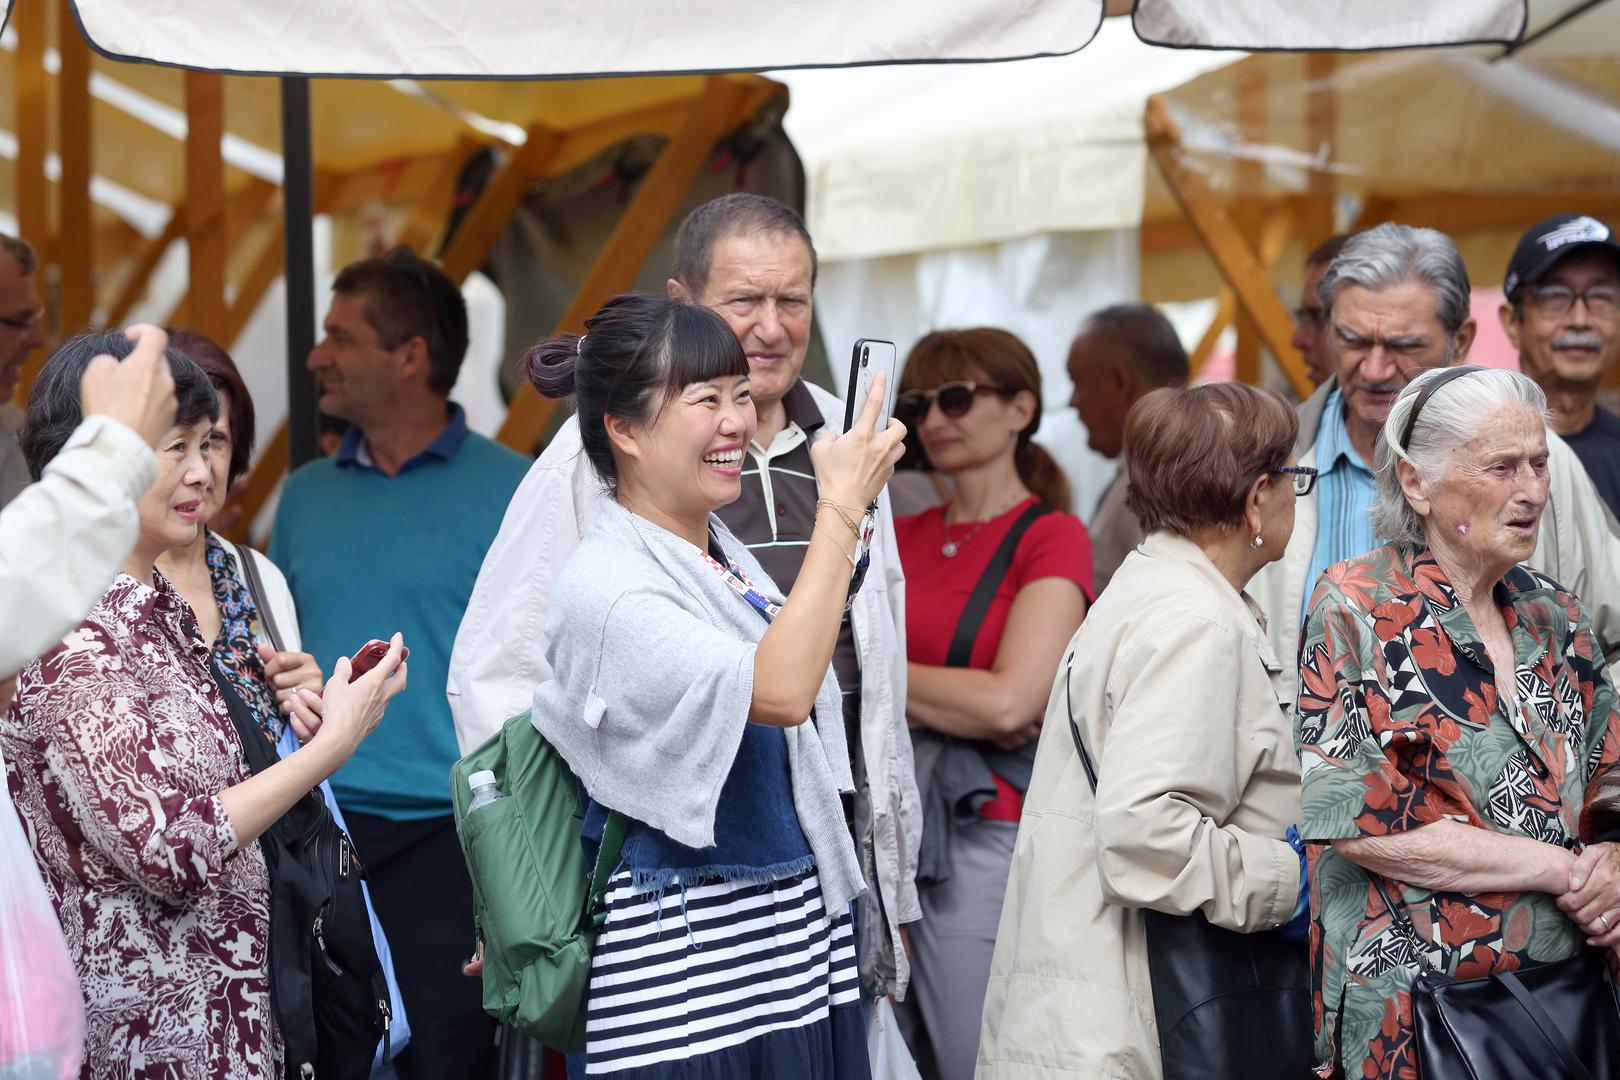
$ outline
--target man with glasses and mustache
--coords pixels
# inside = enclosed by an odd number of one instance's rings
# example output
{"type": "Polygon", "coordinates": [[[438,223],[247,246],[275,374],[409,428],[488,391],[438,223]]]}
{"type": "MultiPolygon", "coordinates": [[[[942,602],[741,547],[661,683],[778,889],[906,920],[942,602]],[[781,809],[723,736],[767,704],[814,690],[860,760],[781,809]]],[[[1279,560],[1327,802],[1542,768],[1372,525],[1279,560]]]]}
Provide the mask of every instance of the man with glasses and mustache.
{"type": "Polygon", "coordinates": [[[0,507],[12,501],[30,481],[30,475],[17,441],[24,415],[12,401],[20,380],[21,370],[29,354],[44,344],[43,309],[40,304],[34,276],[37,261],[33,249],[20,239],[0,233],[0,507]]]}
{"type": "Polygon", "coordinates": [[[1620,515],[1620,418],[1595,402],[1598,389],[1620,353],[1620,246],[1607,226],[1590,216],[1563,213],[1539,223],[1523,235],[1509,263],[1499,315],[1504,331],[1518,349],[1521,369],[1544,389],[1553,412],[1552,427],[1573,449],[1611,510],[1620,515]]]}
{"type": "MultiPolygon", "coordinates": [[[[1451,238],[1435,230],[1388,223],[1352,236],[1323,273],[1317,293],[1326,310],[1326,333],[1335,359],[1336,373],[1300,406],[1300,433],[1295,449],[1299,465],[1317,468],[1320,477],[1311,495],[1297,501],[1295,528],[1283,558],[1267,566],[1250,582],[1249,591],[1266,613],[1267,630],[1278,657],[1295,658],[1308,602],[1320,575],[1335,564],[1378,547],[1385,541],[1374,533],[1369,513],[1374,497],[1373,447],[1397,393],[1422,370],[1465,363],[1477,328],[1469,313],[1471,287],[1466,268],[1451,238]]],[[[1548,431],[1550,494],[1531,564],[1586,601],[1595,630],[1612,660],[1620,649],[1620,531],[1568,443],[1548,431]]],[[[1297,689],[1297,666],[1282,664],[1290,696],[1297,689]]]]}

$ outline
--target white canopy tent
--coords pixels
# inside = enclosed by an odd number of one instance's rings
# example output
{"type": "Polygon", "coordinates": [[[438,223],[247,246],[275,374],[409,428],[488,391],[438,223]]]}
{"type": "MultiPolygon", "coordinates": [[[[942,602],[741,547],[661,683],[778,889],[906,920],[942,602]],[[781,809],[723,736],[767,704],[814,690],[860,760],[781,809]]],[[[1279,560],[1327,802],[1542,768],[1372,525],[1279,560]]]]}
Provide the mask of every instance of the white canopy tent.
{"type": "Polygon", "coordinates": [[[1032,347],[1042,367],[1046,407],[1039,438],[1068,470],[1081,516],[1087,515],[1113,474],[1110,464],[1086,448],[1084,432],[1068,402],[1071,387],[1065,368],[1068,343],[1086,312],[1139,296],[1139,238],[1148,162],[1141,119],[1144,99],[1239,57],[1235,52],[1159,49],[1141,42],[1124,20],[1109,20],[1089,47],[1075,55],[998,64],[772,73],[793,95],[785,126],[806,167],[806,217],[822,261],[816,308],[837,378],[843,350],[859,336],[894,339],[903,353],[922,335],[937,328],[995,325],[1014,331],[1032,347]]]}

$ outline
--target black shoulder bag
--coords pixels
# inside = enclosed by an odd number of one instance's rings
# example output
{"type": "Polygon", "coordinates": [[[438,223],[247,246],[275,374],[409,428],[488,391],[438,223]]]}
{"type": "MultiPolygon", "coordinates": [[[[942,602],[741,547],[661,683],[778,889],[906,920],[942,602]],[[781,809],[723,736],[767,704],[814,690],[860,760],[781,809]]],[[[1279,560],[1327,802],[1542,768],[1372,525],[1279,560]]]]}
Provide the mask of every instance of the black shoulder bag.
{"type": "MultiPolygon", "coordinates": [[[[1164,1080],[1298,1079],[1310,1076],[1314,1063],[1313,1024],[1307,948],[1303,942],[1290,942],[1275,931],[1240,933],[1215,926],[1199,911],[1182,917],[1142,908],[1164,1080]]],[[[1073,652],[1066,660],[1064,676],[1072,738],[1092,790],[1097,791],[1097,773],[1075,720],[1069,683],[1073,652]]],[[[1424,1072],[1424,1080],[1437,1080],[1424,1072]]]]}
{"type": "Polygon", "coordinates": [[[1422,1080],[1511,1080],[1533,1076],[1545,1080],[1592,1080],[1620,1076],[1620,1004],[1601,953],[1584,946],[1571,958],[1467,980],[1454,979],[1429,964],[1424,945],[1404,908],[1393,903],[1381,876],[1368,874],[1395,924],[1409,938],[1419,970],[1412,989],[1416,1053],[1422,1080]]]}
{"type": "MultiPolygon", "coordinates": [[[[387,986],[375,947],[361,883],[364,870],[346,834],[337,825],[318,788],[309,791],[259,838],[271,879],[269,981],[286,1048],[287,1076],[299,1077],[301,1064],[310,1063],[318,1080],[366,1080],[380,1041],[386,1062],[391,1056],[388,1035],[392,1017],[387,986]]],[[[214,664],[213,675],[237,733],[250,771],[255,775],[279,762],[276,749],[214,664]]]]}

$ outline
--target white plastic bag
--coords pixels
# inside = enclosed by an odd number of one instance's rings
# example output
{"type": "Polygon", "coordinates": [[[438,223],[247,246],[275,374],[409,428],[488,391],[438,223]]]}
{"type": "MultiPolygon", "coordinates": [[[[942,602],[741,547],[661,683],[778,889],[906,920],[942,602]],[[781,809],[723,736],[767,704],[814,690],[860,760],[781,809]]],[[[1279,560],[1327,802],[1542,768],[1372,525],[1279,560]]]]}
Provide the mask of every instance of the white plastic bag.
{"type": "Polygon", "coordinates": [[[2,782],[0,786],[0,875],[0,1080],[67,1080],[78,1076],[83,1049],[84,1016],[81,992],[59,925],[29,844],[2,782]]]}
{"type": "Polygon", "coordinates": [[[880,998],[874,1003],[868,1031],[868,1046],[872,1080],[921,1080],[920,1074],[900,1032],[892,1005],[887,998],[880,998]]]}

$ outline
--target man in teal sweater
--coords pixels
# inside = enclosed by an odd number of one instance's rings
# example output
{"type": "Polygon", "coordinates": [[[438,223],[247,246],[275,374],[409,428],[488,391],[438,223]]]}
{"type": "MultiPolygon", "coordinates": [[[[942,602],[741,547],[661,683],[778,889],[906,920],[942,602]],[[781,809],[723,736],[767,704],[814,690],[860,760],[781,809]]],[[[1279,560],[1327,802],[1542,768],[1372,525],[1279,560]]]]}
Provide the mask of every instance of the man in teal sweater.
{"type": "Polygon", "coordinates": [[[445,688],[452,642],[482,563],[512,494],[525,474],[529,460],[468,430],[463,410],[448,401],[467,347],[467,314],[460,291],[440,268],[400,247],[383,256],[352,264],[336,278],[322,340],[306,361],[318,381],[321,410],[351,424],[336,455],[308,464],[288,479],[277,514],[269,555],[284,572],[297,605],[304,645],[329,673],[338,657],[351,655],[368,640],[401,630],[410,649],[410,688],[391,704],[386,721],[331,782],[368,875],[378,917],[388,935],[413,1039],[396,1063],[401,1079],[493,1076],[493,1023],[482,1011],[479,984],[459,972],[474,943],[471,888],[454,828],[447,772],[459,755],[445,688]]]}

